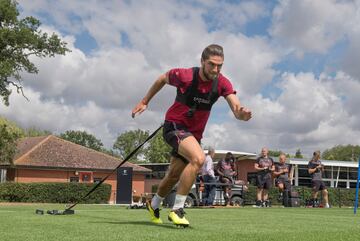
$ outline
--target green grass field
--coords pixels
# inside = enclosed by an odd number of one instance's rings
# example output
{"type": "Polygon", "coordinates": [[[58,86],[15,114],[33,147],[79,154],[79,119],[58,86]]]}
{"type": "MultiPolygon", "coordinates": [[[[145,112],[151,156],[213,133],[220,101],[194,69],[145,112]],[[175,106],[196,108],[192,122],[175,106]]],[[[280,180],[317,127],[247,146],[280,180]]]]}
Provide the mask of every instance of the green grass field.
{"type": "Polygon", "coordinates": [[[354,216],[352,208],[311,209],[301,208],[284,208],[278,207],[259,209],[250,207],[240,208],[186,209],[187,217],[190,222],[191,226],[185,229],[176,227],[167,221],[167,214],[170,210],[166,209],[160,211],[165,224],[155,225],[149,222],[148,212],[144,209],[127,209],[123,207],[107,205],[78,205],[75,209],[75,215],[35,215],[35,209],[39,208],[44,210],[55,209],[64,210],[64,205],[39,204],[35,205],[0,205],[0,240],[5,241],[25,240],[29,241],[52,240],[92,240],[96,241],[103,240],[149,240],[153,241],[162,240],[196,240],[207,241],[214,240],[218,241],[223,240],[294,240],[298,241],[329,240],[360,240],[360,213],[354,216]]]}

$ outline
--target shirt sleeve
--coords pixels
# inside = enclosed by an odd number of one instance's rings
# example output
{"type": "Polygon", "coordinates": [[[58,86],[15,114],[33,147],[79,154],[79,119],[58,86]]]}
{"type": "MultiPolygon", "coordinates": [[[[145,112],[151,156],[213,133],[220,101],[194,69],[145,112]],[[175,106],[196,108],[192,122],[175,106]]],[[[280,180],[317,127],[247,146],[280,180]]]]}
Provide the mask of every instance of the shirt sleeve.
{"type": "Polygon", "coordinates": [[[220,79],[219,77],[220,86],[220,90],[219,95],[225,97],[229,95],[230,94],[236,94],[236,92],[233,88],[232,84],[231,83],[228,79],[223,76],[222,75],[220,79]]]}
{"type": "Polygon", "coordinates": [[[211,176],[214,177],[215,177],[213,168],[212,161],[211,157],[207,155],[206,158],[205,165],[206,163],[206,173],[211,176]]]}
{"type": "Polygon", "coordinates": [[[181,89],[181,90],[185,89],[191,84],[192,78],[192,69],[175,68],[168,71],[168,74],[169,84],[176,87],[181,89]]]}

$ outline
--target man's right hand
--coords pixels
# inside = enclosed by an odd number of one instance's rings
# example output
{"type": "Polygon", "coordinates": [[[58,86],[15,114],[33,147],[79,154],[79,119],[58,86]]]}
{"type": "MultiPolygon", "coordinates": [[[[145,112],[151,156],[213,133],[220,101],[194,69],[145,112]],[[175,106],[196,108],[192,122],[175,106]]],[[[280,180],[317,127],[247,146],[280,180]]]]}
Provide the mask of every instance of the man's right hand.
{"type": "Polygon", "coordinates": [[[136,118],[135,117],[136,114],[140,114],[145,111],[147,107],[147,102],[146,104],[144,100],[142,100],[133,108],[132,113],[132,118],[136,118]]]}

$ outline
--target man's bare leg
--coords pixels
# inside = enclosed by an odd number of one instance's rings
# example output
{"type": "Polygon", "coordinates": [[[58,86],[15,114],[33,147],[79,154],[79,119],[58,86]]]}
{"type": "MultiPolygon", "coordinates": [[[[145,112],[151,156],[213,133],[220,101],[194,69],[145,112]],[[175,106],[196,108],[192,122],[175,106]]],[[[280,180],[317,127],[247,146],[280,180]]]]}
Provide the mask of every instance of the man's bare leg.
{"type": "Polygon", "coordinates": [[[260,201],[262,200],[263,190],[262,188],[257,188],[257,200],[260,201]]]}
{"type": "Polygon", "coordinates": [[[177,194],[184,195],[188,195],[189,192],[195,180],[197,175],[205,160],[205,154],[197,140],[193,136],[189,136],[180,142],[178,150],[178,153],[187,159],[189,163],[183,170],[181,174],[178,187],[177,194]]]}
{"type": "Polygon", "coordinates": [[[173,187],[178,181],[182,172],[186,165],[181,159],[173,157],[171,157],[169,169],[168,170],[165,177],[162,179],[159,185],[157,192],[150,202],[147,202],[146,204],[150,214],[151,219],[153,223],[159,224],[163,223],[161,219],[160,218],[160,214],[159,212],[161,203],[166,195],[170,192],[173,187]]]}
{"type": "Polygon", "coordinates": [[[174,223],[175,225],[179,225],[185,227],[189,226],[189,221],[185,218],[183,208],[188,194],[194,182],[199,171],[203,164],[205,159],[205,155],[202,149],[197,141],[193,136],[189,136],[181,141],[178,149],[178,153],[189,161],[181,173],[177,189],[174,205],[168,217],[168,219],[174,223]]]}
{"type": "Polygon", "coordinates": [[[328,197],[328,193],[327,189],[323,189],[325,190],[322,190],[322,193],[324,201],[324,206],[325,208],[329,208],[330,207],[329,204],[328,197]]]}
{"type": "Polygon", "coordinates": [[[182,160],[180,158],[172,157],[171,157],[169,169],[168,170],[165,177],[162,179],[158,187],[157,194],[162,197],[164,197],[171,191],[175,184],[179,181],[181,173],[182,173],[187,164],[182,160]]]}

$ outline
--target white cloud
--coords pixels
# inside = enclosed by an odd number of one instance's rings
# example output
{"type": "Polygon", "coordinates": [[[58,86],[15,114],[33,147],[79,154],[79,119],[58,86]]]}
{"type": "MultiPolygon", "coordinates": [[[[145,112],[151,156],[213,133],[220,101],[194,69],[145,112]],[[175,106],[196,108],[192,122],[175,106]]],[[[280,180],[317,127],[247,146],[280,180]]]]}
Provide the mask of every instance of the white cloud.
{"type": "Polygon", "coordinates": [[[240,34],[236,35],[230,35],[224,40],[225,54],[224,72],[229,76],[233,83],[235,88],[239,91],[239,96],[250,96],[259,92],[264,85],[270,83],[276,72],[271,66],[280,61],[281,54],[280,56],[278,49],[273,48],[266,38],[256,37],[251,38],[240,34]]]}
{"type": "Polygon", "coordinates": [[[9,107],[0,109],[0,113],[26,127],[34,126],[59,133],[72,129],[86,130],[101,139],[110,148],[118,134],[132,129],[155,130],[163,120],[164,113],[174,100],[176,90],[168,85],[152,100],[147,111],[135,119],[130,118],[131,108],[142,98],[157,76],[173,67],[191,67],[199,64],[202,48],[211,43],[219,43],[225,47],[225,61],[223,72],[232,82],[239,95],[241,102],[253,110],[253,119],[248,122],[239,122],[232,117],[224,100],[218,104],[205,133],[203,143],[218,148],[257,152],[264,146],[293,153],[299,148],[306,154],[316,149],[328,148],[338,144],[359,144],[360,112],[357,106],[360,101],[360,74],[357,64],[359,57],[359,2],[343,1],[280,1],[273,12],[273,24],[269,35],[250,37],[240,31],[252,21],[266,17],[271,10],[267,8],[266,1],[242,1],[238,4],[226,3],[219,5],[218,1],[105,1],[100,4],[96,1],[57,1],[35,0],[31,1],[20,1],[23,16],[34,15],[45,20],[44,30],[60,34],[68,43],[72,51],[66,55],[48,59],[32,59],[39,68],[38,75],[24,75],[25,93],[30,99],[28,104],[21,95],[12,94],[9,107]],[[319,76],[310,72],[293,73],[285,69],[275,70],[273,66],[282,61],[284,56],[291,51],[300,56],[304,53],[327,53],[333,46],[345,38],[351,44],[344,57],[342,70],[335,65],[335,77],[324,73],[319,76]],[[99,47],[86,54],[75,44],[81,34],[86,31],[96,40],[99,47]],[[279,92],[270,99],[261,94],[262,88],[276,81],[279,92]],[[202,17],[213,12],[217,22],[208,22],[202,17]]]}
{"type": "Polygon", "coordinates": [[[271,100],[258,95],[248,100],[253,112],[253,118],[248,122],[239,122],[233,119],[229,119],[225,122],[220,124],[210,124],[205,135],[204,145],[215,143],[221,148],[259,152],[261,147],[268,146],[272,149],[280,150],[294,154],[299,147],[304,153],[308,155],[317,148],[323,150],[339,144],[360,144],[360,140],[356,137],[360,135],[359,114],[351,112],[359,102],[359,98],[356,92],[360,90],[360,83],[339,72],[335,78],[322,74],[318,79],[312,73],[300,73],[296,75],[291,73],[284,73],[279,87],[283,91],[276,100],[271,100]]]}
{"type": "Polygon", "coordinates": [[[275,8],[273,12],[273,24],[270,30],[271,35],[279,41],[285,46],[293,48],[298,52],[311,52],[324,53],[338,42],[344,38],[352,25],[356,10],[356,4],[351,1],[338,1],[334,0],[322,1],[317,1],[305,0],[301,1],[291,0],[281,0],[275,8]]]}

